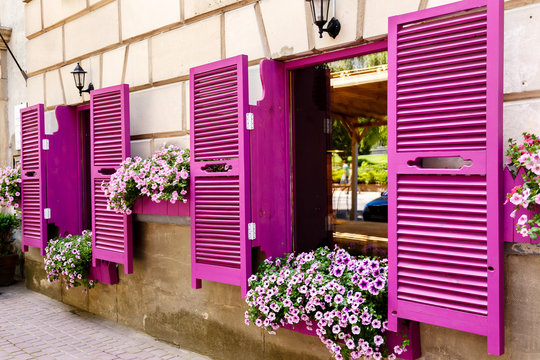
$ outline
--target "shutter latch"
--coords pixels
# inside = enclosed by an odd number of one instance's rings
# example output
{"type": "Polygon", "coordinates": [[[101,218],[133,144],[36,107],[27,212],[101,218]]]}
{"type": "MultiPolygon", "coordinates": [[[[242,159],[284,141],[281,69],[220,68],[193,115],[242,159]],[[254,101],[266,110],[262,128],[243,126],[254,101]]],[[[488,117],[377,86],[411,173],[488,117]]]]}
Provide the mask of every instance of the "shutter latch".
{"type": "Polygon", "coordinates": [[[248,239],[253,241],[254,240],[256,239],[256,224],[254,223],[248,223],[248,239]]]}
{"type": "Polygon", "coordinates": [[[254,114],[252,113],[246,113],[246,129],[249,130],[254,130],[254,114]]]}
{"type": "Polygon", "coordinates": [[[50,219],[51,217],[51,209],[49,208],[45,208],[44,211],[44,219],[50,219]]]}
{"type": "Polygon", "coordinates": [[[43,139],[42,142],[42,149],[45,150],[49,150],[49,140],[47,139],[43,139]]]}
{"type": "Polygon", "coordinates": [[[332,119],[328,118],[325,118],[324,121],[324,133],[327,134],[331,134],[332,132],[332,119]]]}

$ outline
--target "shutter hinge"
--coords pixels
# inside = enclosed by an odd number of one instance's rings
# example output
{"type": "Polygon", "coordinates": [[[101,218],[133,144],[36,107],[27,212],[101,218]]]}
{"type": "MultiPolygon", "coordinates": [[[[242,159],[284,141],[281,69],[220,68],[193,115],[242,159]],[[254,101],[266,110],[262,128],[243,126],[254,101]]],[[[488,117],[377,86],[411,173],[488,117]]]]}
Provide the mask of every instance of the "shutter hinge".
{"type": "Polygon", "coordinates": [[[249,130],[254,130],[254,115],[255,114],[247,112],[249,113],[246,113],[246,129],[249,130]]]}
{"type": "Polygon", "coordinates": [[[51,217],[51,209],[49,208],[45,208],[44,211],[44,219],[50,219],[51,217]]]}
{"type": "Polygon", "coordinates": [[[42,149],[45,150],[49,150],[49,140],[47,139],[43,139],[42,142],[42,149]]]}
{"type": "Polygon", "coordinates": [[[254,240],[256,239],[256,224],[254,223],[248,223],[248,239],[253,241],[254,240]]]}
{"type": "Polygon", "coordinates": [[[327,134],[331,134],[332,132],[332,119],[328,118],[325,118],[324,121],[324,133],[327,134]]]}
{"type": "Polygon", "coordinates": [[[325,223],[326,231],[333,232],[334,230],[334,225],[333,216],[331,215],[327,215],[325,219],[325,223]]]}

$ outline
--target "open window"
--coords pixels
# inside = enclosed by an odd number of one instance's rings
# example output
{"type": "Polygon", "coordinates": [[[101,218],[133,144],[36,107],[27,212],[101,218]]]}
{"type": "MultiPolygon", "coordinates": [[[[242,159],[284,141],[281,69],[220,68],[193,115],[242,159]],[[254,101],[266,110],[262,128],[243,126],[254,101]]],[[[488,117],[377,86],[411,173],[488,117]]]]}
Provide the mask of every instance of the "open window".
{"type": "Polygon", "coordinates": [[[293,250],[298,251],[308,251],[324,245],[332,247],[336,244],[348,249],[353,254],[386,256],[388,247],[387,162],[386,144],[387,106],[387,55],[385,50],[320,64],[291,71],[291,122],[293,171],[294,237],[293,250]]]}

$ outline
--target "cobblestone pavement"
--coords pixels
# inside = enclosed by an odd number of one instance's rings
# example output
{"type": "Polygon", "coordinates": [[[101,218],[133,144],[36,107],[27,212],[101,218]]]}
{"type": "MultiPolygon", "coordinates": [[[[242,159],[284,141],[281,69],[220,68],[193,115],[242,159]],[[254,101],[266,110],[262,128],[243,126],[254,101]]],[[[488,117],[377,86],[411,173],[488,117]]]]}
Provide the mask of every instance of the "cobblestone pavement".
{"type": "Polygon", "coordinates": [[[148,335],[98,317],[26,289],[22,282],[8,287],[0,287],[0,347],[0,359],[56,359],[60,360],[67,359],[171,359],[204,360],[209,358],[159,341],[148,335]]]}

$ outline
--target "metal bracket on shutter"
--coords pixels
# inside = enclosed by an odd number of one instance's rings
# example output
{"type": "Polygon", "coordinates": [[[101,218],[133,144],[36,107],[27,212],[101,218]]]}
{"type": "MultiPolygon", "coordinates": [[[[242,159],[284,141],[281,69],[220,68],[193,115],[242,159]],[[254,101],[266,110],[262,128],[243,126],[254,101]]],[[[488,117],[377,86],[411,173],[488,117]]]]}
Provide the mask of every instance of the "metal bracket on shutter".
{"type": "Polygon", "coordinates": [[[328,118],[325,118],[324,121],[324,133],[327,134],[331,134],[332,132],[332,119],[328,118]]]}
{"type": "Polygon", "coordinates": [[[44,211],[44,219],[46,219],[46,220],[51,218],[51,209],[49,208],[45,208],[44,211]]]}
{"type": "Polygon", "coordinates": [[[254,114],[252,113],[246,113],[246,126],[247,130],[254,130],[254,114]]]}
{"type": "Polygon", "coordinates": [[[47,139],[43,139],[42,142],[42,149],[45,150],[49,150],[49,140],[47,139]]]}
{"type": "Polygon", "coordinates": [[[253,241],[254,240],[256,239],[256,224],[254,223],[248,223],[248,239],[253,241]]]}

